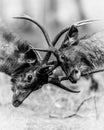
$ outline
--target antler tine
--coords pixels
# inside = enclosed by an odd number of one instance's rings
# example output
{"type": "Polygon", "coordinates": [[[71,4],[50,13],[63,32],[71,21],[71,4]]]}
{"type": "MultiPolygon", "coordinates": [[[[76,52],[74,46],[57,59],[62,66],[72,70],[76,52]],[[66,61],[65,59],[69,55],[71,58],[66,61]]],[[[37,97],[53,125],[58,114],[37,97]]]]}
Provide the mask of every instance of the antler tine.
{"type": "Polygon", "coordinates": [[[42,61],[43,59],[38,51],[34,52],[36,53],[39,59],[39,61],[42,61]]]}
{"type": "Polygon", "coordinates": [[[50,80],[49,83],[51,83],[62,89],[63,89],[69,92],[75,93],[79,93],[81,91],[76,91],[72,90],[69,88],[68,88],[59,82],[60,81],[54,80],[50,80]]]}
{"type": "Polygon", "coordinates": [[[53,53],[52,49],[44,49],[38,48],[34,48],[34,50],[39,51],[45,52],[49,52],[53,53]]]}
{"type": "Polygon", "coordinates": [[[52,42],[52,45],[55,46],[61,36],[65,33],[71,28],[69,27],[66,28],[62,30],[57,34],[52,42]]]}
{"type": "Polygon", "coordinates": [[[51,45],[51,41],[49,35],[45,29],[37,22],[30,18],[21,16],[22,17],[14,17],[12,18],[19,19],[23,19],[31,22],[35,24],[40,28],[44,35],[49,47],[53,46],[51,45]]]}
{"type": "Polygon", "coordinates": [[[101,70],[93,70],[89,72],[83,73],[82,72],[81,76],[85,76],[91,74],[100,72],[104,72],[104,69],[99,69],[101,70]]]}
{"type": "Polygon", "coordinates": [[[87,20],[83,20],[75,23],[74,26],[79,27],[83,25],[90,24],[94,22],[100,21],[100,19],[91,19],[87,20]]]}

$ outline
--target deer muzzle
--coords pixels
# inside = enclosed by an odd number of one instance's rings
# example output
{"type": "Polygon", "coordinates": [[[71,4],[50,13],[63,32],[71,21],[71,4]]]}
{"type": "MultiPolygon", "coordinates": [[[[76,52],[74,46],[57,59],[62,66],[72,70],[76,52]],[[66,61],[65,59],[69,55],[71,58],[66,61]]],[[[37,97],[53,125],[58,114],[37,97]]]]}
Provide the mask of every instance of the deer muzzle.
{"type": "Polygon", "coordinates": [[[70,73],[69,78],[69,80],[73,83],[77,83],[77,82],[80,78],[81,77],[81,73],[80,70],[76,69],[75,69],[70,73]]]}
{"type": "Polygon", "coordinates": [[[13,106],[16,107],[20,106],[22,103],[29,95],[32,91],[33,90],[29,89],[27,90],[17,90],[15,91],[17,92],[13,93],[12,102],[13,106]]]}

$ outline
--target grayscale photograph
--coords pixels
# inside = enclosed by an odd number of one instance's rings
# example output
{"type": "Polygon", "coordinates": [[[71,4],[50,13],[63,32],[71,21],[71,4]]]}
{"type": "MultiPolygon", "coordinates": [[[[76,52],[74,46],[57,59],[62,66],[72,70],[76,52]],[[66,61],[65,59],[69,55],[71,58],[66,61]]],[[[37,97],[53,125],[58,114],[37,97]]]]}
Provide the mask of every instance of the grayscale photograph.
{"type": "Polygon", "coordinates": [[[104,0],[0,0],[0,130],[104,130],[104,0]]]}

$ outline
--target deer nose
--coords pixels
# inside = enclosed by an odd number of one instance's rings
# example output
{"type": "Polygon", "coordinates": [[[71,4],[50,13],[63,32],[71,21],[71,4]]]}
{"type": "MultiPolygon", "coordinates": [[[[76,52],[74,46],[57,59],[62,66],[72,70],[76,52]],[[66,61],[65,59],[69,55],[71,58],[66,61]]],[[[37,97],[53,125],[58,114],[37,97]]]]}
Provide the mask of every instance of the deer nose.
{"type": "Polygon", "coordinates": [[[70,78],[72,83],[76,83],[80,78],[81,77],[81,73],[79,69],[75,68],[71,73],[69,77],[70,78]]]}

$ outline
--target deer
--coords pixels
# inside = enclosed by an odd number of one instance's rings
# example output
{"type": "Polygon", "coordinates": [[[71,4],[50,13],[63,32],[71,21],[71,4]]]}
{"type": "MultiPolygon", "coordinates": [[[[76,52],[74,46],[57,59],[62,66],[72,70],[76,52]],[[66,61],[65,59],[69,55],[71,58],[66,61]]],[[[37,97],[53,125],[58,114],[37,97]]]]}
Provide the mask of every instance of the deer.
{"type": "MultiPolygon", "coordinates": [[[[104,30],[101,31],[88,36],[89,35],[79,38],[79,34],[78,27],[88,23],[96,21],[97,20],[90,21],[86,20],[76,24],[73,24],[70,28],[66,28],[63,30],[63,34],[58,37],[60,37],[66,32],[67,32],[63,41],[59,49],[57,49],[53,47],[49,47],[49,49],[43,49],[35,48],[36,51],[41,51],[49,53],[53,53],[57,60],[57,62],[54,66],[54,68],[58,68],[56,67],[60,66],[66,75],[66,76],[59,79],[60,82],[64,80],[69,80],[73,83],[77,83],[82,76],[89,76],[91,79],[92,83],[90,87],[90,89],[96,92],[98,88],[98,84],[95,79],[94,81],[93,74],[94,73],[96,73],[104,71],[104,30]]],[[[77,111],[78,111],[82,104],[78,107],[77,111]]],[[[55,42],[56,43],[52,45],[54,45],[57,43],[55,42]]],[[[87,99],[84,100],[87,101],[87,99]]],[[[95,101],[95,96],[94,99],[95,101]]],[[[76,115],[75,113],[74,116],[76,115]]],[[[69,115],[68,117],[70,117],[69,115]]],[[[88,99],[89,101],[89,98],[88,99]]]]}
{"type": "MultiPolygon", "coordinates": [[[[72,90],[69,88],[68,88],[59,82],[55,77],[55,72],[53,75],[53,71],[56,67],[56,65],[57,61],[49,61],[48,63],[49,57],[50,59],[51,54],[50,52],[46,54],[44,58],[40,57],[39,53],[38,52],[33,46],[32,49],[32,50],[38,53],[38,58],[36,59],[39,59],[37,63],[36,64],[32,64],[32,66],[28,65],[29,64],[24,64],[16,68],[12,74],[12,76],[11,81],[13,85],[12,90],[14,94],[13,97],[12,102],[13,106],[17,107],[21,105],[26,98],[34,91],[38,90],[39,89],[45,84],[50,83],[56,85],[56,86],[69,92],[78,93],[80,92],[78,91],[72,90]]],[[[27,17],[13,17],[16,19],[22,19],[27,20],[35,24],[39,27],[43,34],[49,47],[52,47],[52,44],[56,44],[56,43],[59,39],[62,34],[66,31],[66,29],[61,31],[57,34],[52,42],[51,41],[49,35],[45,29],[37,22],[27,17]]]]}
{"type": "MultiPolygon", "coordinates": [[[[11,89],[13,92],[12,102],[13,106],[18,107],[32,92],[37,90],[41,88],[43,84],[45,84],[49,82],[54,84],[63,89],[70,92],[74,92],[76,93],[80,91],[76,91],[69,89],[63,85],[62,85],[59,83],[54,82],[54,79],[53,81],[51,77],[49,80],[49,76],[53,69],[54,64],[52,63],[51,62],[46,64],[47,63],[50,56],[50,54],[47,54],[43,60],[39,53],[39,52],[35,50],[33,46],[28,41],[21,39],[15,34],[11,32],[9,32],[7,28],[3,26],[4,27],[0,27],[1,32],[0,33],[0,72],[2,72],[11,77],[11,82],[12,86],[11,89]],[[44,76],[45,78],[45,79],[43,78],[44,76]]],[[[34,21],[33,21],[40,29],[42,32],[45,38],[47,43],[50,47],[51,44],[51,40],[50,42],[49,34],[47,32],[38,22],[34,21]]],[[[55,38],[55,40],[54,42],[58,40],[59,39],[59,35],[64,32],[60,32],[55,38]]]]}
{"type": "MultiPolygon", "coordinates": [[[[32,92],[37,90],[41,88],[44,84],[51,83],[57,86],[58,87],[70,92],[77,93],[81,92],[80,91],[70,90],[72,89],[68,88],[61,83],[61,81],[65,80],[69,80],[73,83],[75,83],[79,80],[81,76],[85,76],[89,74],[98,72],[104,70],[96,70],[96,68],[93,63],[92,61],[90,64],[90,57],[85,57],[89,55],[87,54],[83,54],[85,53],[84,49],[88,49],[91,54],[92,50],[87,48],[90,43],[90,41],[88,45],[86,41],[91,38],[89,37],[93,37],[95,36],[91,36],[84,38],[79,39],[78,36],[78,31],[77,27],[79,27],[85,24],[92,23],[97,20],[90,20],[80,21],[76,24],[74,24],[70,27],[68,27],[62,30],[57,34],[53,40],[54,41],[51,41],[49,35],[45,29],[37,22],[29,18],[25,17],[15,17],[16,19],[20,19],[27,20],[37,25],[41,30],[44,35],[47,42],[49,48],[47,49],[41,49],[32,47],[30,43],[19,39],[19,40],[11,38],[12,34],[11,36],[9,32],[9,39],[7,34],[6,39],[4,39],[7,43],[10,42],[10,44],[6,44],[9,46],[5,49],[8,49],[11,45],[13,49],[12,53],[8,54],[8,58],[11,59],[11,57],[13,62],[8,62],[10,63],[6,62],[9,61],[4,57],[3,61],[5,61],[5,64],[1,64],[2,68],[0,71],[1,71],[11,76],[12,88],[13,93],[12,104],[16,107],[17,107],[23,103],[23,102],[32,92]],[[65,74],[66,75],[59,78],[59,76],[56,77],[54,71],[59,65],[65,74]],[[66,36],[59,49],[57,49],[54,47],[58,41],[61,36],[66,33],[67,32],[66,36]],[[38,51],[42,51],[47,53],[46,54],[44,58],[41,57],[38,51]],[[49,61],[51,54],[54,54],[56,60],[49,61]],[[84,48],[84,46],[82,43],[86,43],[84,48]],[[77,59],[78,61],[75,60],[77,59]]],[[[8,52],[4,49],[5,55],[8,52]]],[[[4,36],[5,32],[5,30],[3,34],[2,36],[4,36]]],[[[98,36],[101,32],[98,34],[94,34],[98,36]]],[[[100,55],[100,52],[97,54],[100,55]]],[[[93,44],[92,49],[94,46],[93,44]]],[[[5,46],[5,41],[4,44],[5,46]]]]}

